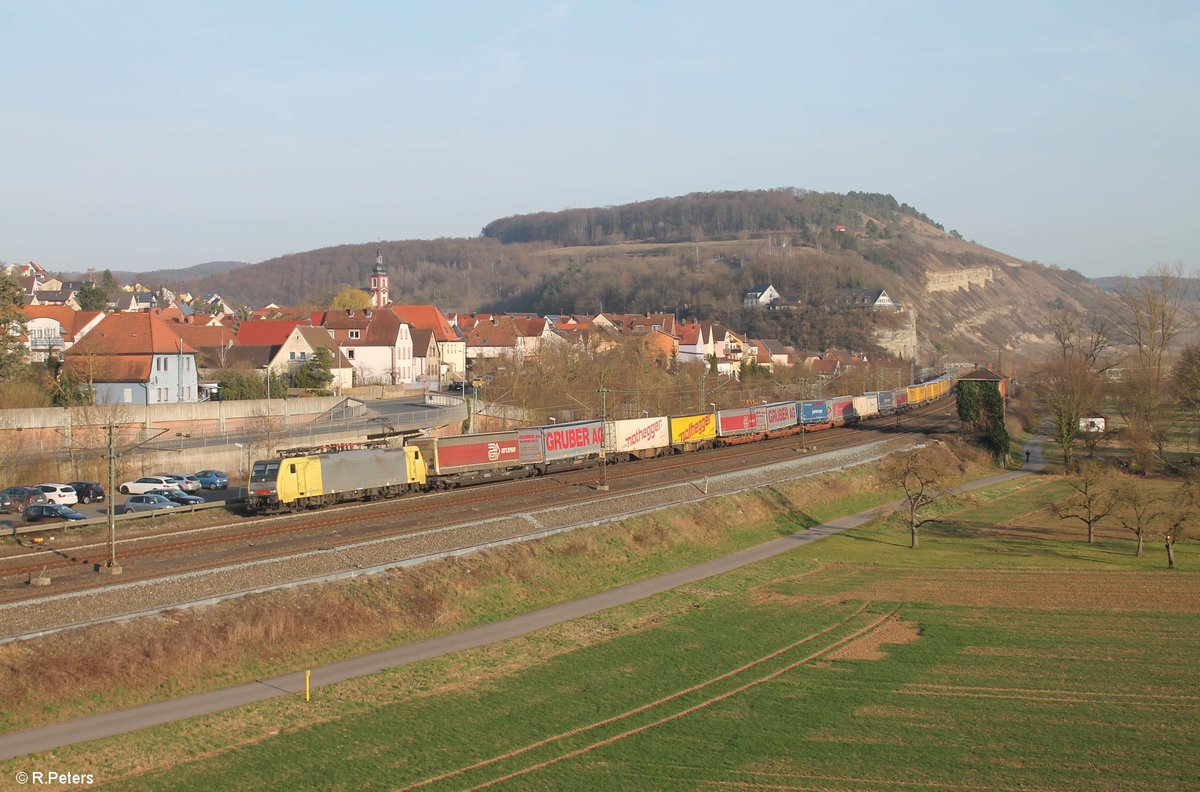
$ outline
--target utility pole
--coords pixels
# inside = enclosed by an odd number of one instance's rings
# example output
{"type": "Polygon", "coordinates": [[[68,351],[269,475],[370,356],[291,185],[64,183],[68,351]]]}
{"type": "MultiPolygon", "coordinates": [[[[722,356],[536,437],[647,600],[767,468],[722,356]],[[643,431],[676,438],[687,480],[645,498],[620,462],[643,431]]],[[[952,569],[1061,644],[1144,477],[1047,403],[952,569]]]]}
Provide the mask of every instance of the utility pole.
{"type": "MultiPolygon", "coordinates": [[[[606,446],[606,442],[602,442],[600,451],[601,467],[601,477],[599,486],[596,488],[600,491],[609,491],[609,486],[607,482],[606,446]]],[[[601,405],[601,418],[602,432],[606,431],[607,423],[606,398],[607,394],[607,388],[602,385],[600,389],[601,405]]]]}
{"type": "Polygon", "coordinates": [[[123,569],[116,563],[115,530],[115,504],[116,496],[115,469],[116,465],[115,428],[113,420],[108,420],[107,425],[107,468],[108,476],[107,519],[109,534],[109,561],[105,569],[109,574],[120,575],[123,569]]]}
{"type": "Polygon", "coordinates": [[[124,450],[118,450],[116,437],[117,423],[115,418],[109,417],[106,421],[106,439],[104,456],[107,463],[108,487],[106,506],[109,540],[109,558],[105,566],[99,567],[99,571],[114,575],[120,575],[123,571],[116,558],[115,517],[115,502],[117,493],[116,482],[116,461],[120,456],[143,446],[166,433],[166,429],[159,430],[158,433],[124,450]]]}

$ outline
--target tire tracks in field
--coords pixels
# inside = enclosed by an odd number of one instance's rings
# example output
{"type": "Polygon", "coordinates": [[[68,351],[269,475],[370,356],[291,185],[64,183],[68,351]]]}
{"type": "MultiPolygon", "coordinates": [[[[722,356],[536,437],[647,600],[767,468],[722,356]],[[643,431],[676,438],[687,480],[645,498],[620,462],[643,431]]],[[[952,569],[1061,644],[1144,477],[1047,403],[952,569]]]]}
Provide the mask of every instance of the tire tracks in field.
{"type": "MultiPolygon", "coordinates": [[[[867,634],[878,629],[897,614],[903,605],[898,605],[888,613],[865,626],[804,657],[768,674],[667,716],[562,754],[468,788],[472,792],[490,787],[540,770],[563,761],[574,758],[673,721],[731,698],[752,688],[769,682],[867,634]]],[[[838,622],[787,646],[734,670],[658,700],[602,721],[572,730],[476,764],[441,776],[447,778],[524,753],[537,747],[623,720],[696,690],[702,689],[776,657],[792,649],[837,629],[863,613],[870,605],[869,601],[855,611],[838,622]]],[[[412,789],[434,782],[429,780],[404,789],[412,789]]]]}
{"type": "Polygon", "coordinates": [[[868,601],[857,609],[833,624],[727,672],[619,714],[551,736],[530,744],[478,762],[439,774],[399,788],[398,792],[407,792],[433,784],[515,757],[548,745],[631,717],[740,674],[845,625],[865,611],[872,603],[868,601]]]}

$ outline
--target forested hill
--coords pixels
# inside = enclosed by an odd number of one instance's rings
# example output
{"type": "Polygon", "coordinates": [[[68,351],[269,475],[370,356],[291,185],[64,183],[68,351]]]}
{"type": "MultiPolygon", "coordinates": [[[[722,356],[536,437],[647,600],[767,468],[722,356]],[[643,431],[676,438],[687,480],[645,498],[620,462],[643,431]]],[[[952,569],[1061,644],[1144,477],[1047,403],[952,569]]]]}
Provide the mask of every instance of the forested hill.
{"type": "Polygon", "coordinates": [[[879,288],[916,311],[918,332],[940,348],[978,351],[1038,343],[1041,320],[1053,307],[1070,306],[1085,310],[1105,299],[1102,292],[1078,273],[1023,261],[974,243],[888,195],[865,193],[834,194],[791,190],[706,193],[611,207],[548,212],[496,220],[478,238],[366,242],[291,254],[204,279],[163,284],[199,292],[220,292],[227,300],[245,304],[320,305],[343,286],[367,287],[377,248],[391,277],[391,299],[397,302],[431,302],[451,311],[531,311],[541,313],[572,313],[670,311],[684,318],[714,319],[751,333],[811,348],[867,345],[877,324],[889,321],[886,314],[831,310],[835,288],[879,288]],[[772,282],[794,309],[768,312],[743,309],[742,298],[756,283],[772,282]]]}
{"type": "Polygon", "coordinates": [[[908,205],[899,203],[891,195],[851,192],[845,195],[790,189],[693,193],[682,197],[661,198],[617,206],[532,213],[495,220],[484,227],[482,235],[506,243],[550,242],[559,245],[585,245],[614,244],[629,241],[662,242],[689,242],[710,239],[729,239],[766,232],[796,232],[809,243],[815,241],[823,228],[831,230],[842,224],[866,231],[883,227],[876,218],[914,217],[944,231],[943,227],[908,205]]]}

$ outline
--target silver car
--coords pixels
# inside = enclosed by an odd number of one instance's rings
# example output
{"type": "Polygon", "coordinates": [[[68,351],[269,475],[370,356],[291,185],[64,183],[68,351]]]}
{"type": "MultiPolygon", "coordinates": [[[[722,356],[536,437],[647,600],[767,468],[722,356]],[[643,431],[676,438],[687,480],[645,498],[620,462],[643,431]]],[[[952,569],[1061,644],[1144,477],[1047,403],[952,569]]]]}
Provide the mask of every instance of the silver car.
{"type": "Polygon", "coordinates": [[[159,474],[160,477],[165,478],[171,481],[171,485],[186,492],[194,492],[200,490],[202,486],[199,480],[196,476],[188,474],[159,474]]]}
{"type": "Polygon", "coordinates": [[[131,495],[121,509],[124,514],[136,512],[154,511],[162,509],[169,509],[178,508],[178,504],[161,495],[155,494],[131,495]]]}

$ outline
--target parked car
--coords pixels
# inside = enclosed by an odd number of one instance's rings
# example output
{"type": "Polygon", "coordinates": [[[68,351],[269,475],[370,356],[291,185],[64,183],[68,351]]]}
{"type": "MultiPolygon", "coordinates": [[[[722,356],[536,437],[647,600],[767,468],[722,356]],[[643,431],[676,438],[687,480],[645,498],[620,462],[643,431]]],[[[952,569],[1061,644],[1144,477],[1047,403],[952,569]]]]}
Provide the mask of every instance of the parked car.
{"type": "Polygon", "coordinates": [[[215,470],[203,470],[197,472],[195,475],[203,487],[214,490],[221,489],[227,489],[229,485],[229,478],[227,474],[221,471],[215,470]]]}
{"type": "Polygon", "coordinates": [[[32,504],[25,509],[23,517],[26,522],[35,522],[44,519],[73,521],[87,519],[84,515],[64,505],[49,503],[43,504],[32,504]]]}
{"type": "Polygon", "coordinates": [[[137,494],[129,497],[122,508],[122,513],[144,512],[170,508],[176,508],[180,505],[162,495],[156,494],[137,494]]]}
{"type": "Polygon", "coordinates": [[[160,495],[170,500],[179,505],[193,505],[205,503],[205,499],[199,496],[188,494],[177,488],[166,488],[149,491],[149,495],[160,495]]]}
{"type": "Polygon", "coordinates": [[[78,503],[78,497],[74,488],[67,484],[51,483],[38,484],[36,488],[46,494],[47,503],[59,504],[69,506],[78,503]]]}
{"type": "Polygon", "coordinates": [[[10,513],[12,506],[12,501],[10,497],[2,492],[0,492],[0,513],[10,513]]]}
{"type": "Polygon", "coordinates": [[[32,487],[14,486],[6,488],[3,492],[10,498],[12,506],[22,510],[29,505],[36,503],[47,503],[46,494],[39,489],[32,487]]]}
{"type": "Polygon", "coordinates": [[[192,492],[197,491],[202,487],[196,476],[187,474],[158,474],[159,476],[171,480],[169,487],[176,487],[187,492],[192,492]]]}
{"type": "Polygon", "coordinates": [[[162,476],[145,476],[133,481],[122,483],[119,488],[119,491],[124,494],[143,494],[154,489],[175,487],[175,483],[171,480],[162,476]]]}
{"type": "Polygon", "coordinates": [[[80,503],[84,504],[88,504],[92,502],[105,502],[106,494],[101,484],[97,482],[81,482],[71,482],[71,486],[76,492],[80,503]]]}

